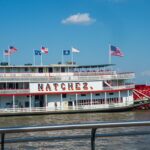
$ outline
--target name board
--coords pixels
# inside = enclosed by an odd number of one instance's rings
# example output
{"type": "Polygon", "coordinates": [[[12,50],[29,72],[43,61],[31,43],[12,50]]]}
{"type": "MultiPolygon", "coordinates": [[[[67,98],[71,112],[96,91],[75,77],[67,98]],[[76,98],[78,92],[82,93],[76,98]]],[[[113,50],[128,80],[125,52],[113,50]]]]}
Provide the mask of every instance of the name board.
{"type": "Polygon", "coordinates": [[[85,91],[102,90],[102,82],[100,81],[96,82],[65,82],[57,83],[59,82],[53,83],[30,83],[30,92],[33,93],[31,92],[38,93],[47,92],[52,93],[57,92],[55,93],[60,92],[68,92],[85,91]]]}

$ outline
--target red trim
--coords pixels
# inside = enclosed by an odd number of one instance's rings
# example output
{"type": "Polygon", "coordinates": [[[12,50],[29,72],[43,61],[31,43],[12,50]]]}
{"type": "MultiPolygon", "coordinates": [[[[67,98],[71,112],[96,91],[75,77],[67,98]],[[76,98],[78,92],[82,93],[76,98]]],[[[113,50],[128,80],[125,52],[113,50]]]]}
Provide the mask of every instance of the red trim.
{"type": "Polygon", "coordinates": [[[91,91],[84,91],[80,92],[82,91],[76,92],[52,92],[48,93],[50,92],[35,93],[23,93],[17,94],[19,93],[15,94],[0,94],[0,96],[14,96],[12,95],[17,96],[21,96],[36,95],[46,95],[44,94],[50,95],[65,94],[83,94],[98,93],[102,93],[106,92],[109,93],[114,92],[125,91],[135,89],[133,88],[126,88],[126,89],[112,90],[105,90],[101,91],[103,90],[91,91]]]}

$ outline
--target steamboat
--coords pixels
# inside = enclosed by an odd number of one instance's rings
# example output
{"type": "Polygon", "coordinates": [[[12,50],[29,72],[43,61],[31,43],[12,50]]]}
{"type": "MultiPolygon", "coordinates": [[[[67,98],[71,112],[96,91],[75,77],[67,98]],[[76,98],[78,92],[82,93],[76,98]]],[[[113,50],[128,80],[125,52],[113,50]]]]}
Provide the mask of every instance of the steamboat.
{"type": "Polygon", "coordinates": [[[20,66],[4,64],[1,63],[0,68],[0,115],[12,115],[16,114],[20,115],[33,114],[46,114],[67,113],[90,112],[99,112],[120,111],[127,110],[133,107],[134,103],[133,95],[133,91],[135,86],[133,83],[133,79],[136,75],[132,72],[125,72],[121,73],[116,71],[112,69],[114,65],[112,64],[92,65],[88,65],[64,64],[38,65],[27,64],[20,66]]]}

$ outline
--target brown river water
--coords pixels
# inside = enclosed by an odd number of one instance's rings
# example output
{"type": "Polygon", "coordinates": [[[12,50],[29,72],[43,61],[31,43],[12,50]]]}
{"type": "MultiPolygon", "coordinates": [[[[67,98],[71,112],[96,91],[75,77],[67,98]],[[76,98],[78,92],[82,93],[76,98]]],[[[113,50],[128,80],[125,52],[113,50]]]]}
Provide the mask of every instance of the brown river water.
{"type": "MultiPolygon", "coordinates": [[[[76,123],[99,122],[103,122],[108,121],[112,122],[119,121],[129,121],[127,120],[133,121],[137,120],[138,121],[150,120],[150,110],[145,110],[140,111],[135,111],[116,113],[95,113],[73,114],[52,115],[34,116],[11,117],[0,117],[0,127],[21,126],[32,126],[60,124],[76,123]]],[[[138,136],[129,136],[121,137],[101,138],[96,138],[96,150],[150,150],[150,135],[142,135],[138,136]]],[[[84,140],[63,140],[50,142],[46,141],[42,142],[30,142],[24,143],[6,144],[5,147],[6,150],[50,150],[90,150],[90,139],[86,139],[84,140]]],[[[33,133],[27,132],[29,133],[10,134],[6,135],[6,138],[15,137],[23,137],[28,136],[32,137],[43,136],[58,136],[71,135],[90,134],[91,130],[70,130],[72,131],[65,130],[67,131],[63,131],[41,132],[33,133]]],[[[150,127],[139,127],[133,128],[119,128],[99,129],[98,128],[97,133],[109,133],[137,131],[145,131],[150,130],[150,127]]]]}

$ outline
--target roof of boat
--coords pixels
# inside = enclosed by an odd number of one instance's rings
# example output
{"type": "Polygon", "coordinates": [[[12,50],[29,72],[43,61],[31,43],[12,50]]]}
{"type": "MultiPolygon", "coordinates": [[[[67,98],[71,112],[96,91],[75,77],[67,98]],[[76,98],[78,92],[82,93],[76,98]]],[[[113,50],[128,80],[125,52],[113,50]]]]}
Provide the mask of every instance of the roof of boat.
{"type": "Polygon", "coordinates": [[[40,68],[39,67],[45,68],[50,67],[62,67],[77,68],[99,68],[111,66],[113,66],[116,64],[107,64],[93,65],[83,65],[69,64],[57,64],[43,65],[38,65],[27,64],[23,65],[0,65],[0,68],[38,68],[36,67],[40,68]]]}

